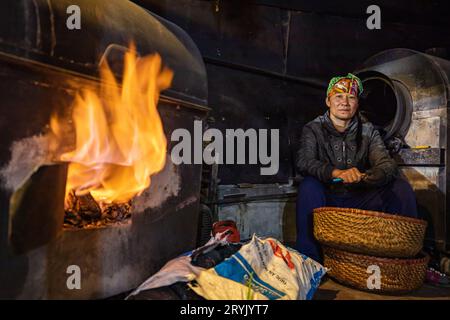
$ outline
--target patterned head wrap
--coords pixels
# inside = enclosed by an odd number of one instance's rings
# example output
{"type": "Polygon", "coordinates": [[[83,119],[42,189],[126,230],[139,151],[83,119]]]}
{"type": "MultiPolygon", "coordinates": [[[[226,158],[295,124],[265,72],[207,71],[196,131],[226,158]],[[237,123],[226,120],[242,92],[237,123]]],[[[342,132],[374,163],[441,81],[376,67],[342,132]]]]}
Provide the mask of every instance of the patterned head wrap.
{"type": "Polygon", "coordinates": [[[327,97],[331,96],[338,93],[348,93],[353,95],[358,96],[363,92],[363,86],[361,80],[356,76],[348,72],[347,76],[341,76],[332,78],[329,83],[327,91],[327,97]]]}

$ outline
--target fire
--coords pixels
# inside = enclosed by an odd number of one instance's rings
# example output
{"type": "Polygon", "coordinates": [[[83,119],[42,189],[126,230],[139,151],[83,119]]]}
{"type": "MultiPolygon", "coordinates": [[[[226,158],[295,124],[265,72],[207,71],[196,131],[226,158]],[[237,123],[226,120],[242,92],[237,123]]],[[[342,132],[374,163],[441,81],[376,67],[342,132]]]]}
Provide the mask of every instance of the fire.
{"type": "MultiPolygon", "coordinates": [[[[101,82],[98,90],[84,89],[75,99],[72,118],[75,128],[75,150],[62,154],[59,160],[69,163],[66,191],[66,196],[73,189],[77,195],[89,192],[98,203],[118,203],[125,202],[139,194],[150,185],[152,175],[162,170],[165,164],[167,142],[157,107],[160,92],[170,86],[173,75],[172,71],[162,66],[161,57],[157,54],[138,59],[132,44],[130,50],[125,54],[123,78],[120,86],[106,62],[102,67],[100,73],[101,82]]],[[[53,116],[49,125],[60,143],[61,120],[53,116]]]]}

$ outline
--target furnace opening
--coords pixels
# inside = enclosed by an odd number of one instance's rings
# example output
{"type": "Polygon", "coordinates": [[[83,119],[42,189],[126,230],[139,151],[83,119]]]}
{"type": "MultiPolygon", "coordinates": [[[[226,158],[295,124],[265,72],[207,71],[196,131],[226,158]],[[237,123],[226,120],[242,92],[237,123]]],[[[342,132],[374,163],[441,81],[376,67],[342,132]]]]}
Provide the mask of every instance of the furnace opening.
{"type": "MultiPolygon", "coordinates": [[[[75,97],[70,120],[74,128],[73,138],[75,146],[69,151],[65,151],[57,157],[58,161],[69,163],[65,194],[65,226],[86,227],[97,226],[127,220],[131,214],[131,200],[150,186],[151,176],[161,171],[165,167],[167,143],[161,119],[157,108],[160,92],[170,86],[174,72],[162,65],[162,58],[157,54],[139,58],[134,45],[130,45],[129,51],[125,53],[123,75],[119,82],[106,61],[100,68],[100,81],[97,87],[85,88],[75,97]]],[[[64,145],[68,135],[63,128],[68,121],[55,115],[51,118],[50,125],[55,141],[53,145],[64,145]]]]}
{"type": "Polygon", "coordinates": [[[377,79],[371,79],[364,82],[363,100],[361,102],[361,113],[371,122],[375,125],[380,127],[387,131],[391,128],[396,115],[397,109],[396,96],[391,86],[383,80],[377,79]]]}
{"type": "Polygon", "coordinates": [[[411,98],[408,92],[401,83],[392,81],[381,75],[370,76],[364,79],[362,74],[364,90],[361,96],[360,105],[360,109],[361,115],[369,121],[378,129],[384,140],[387,140],[393,137],[403,139],[407,134],[410,124],[412,112],[411,98]]]}

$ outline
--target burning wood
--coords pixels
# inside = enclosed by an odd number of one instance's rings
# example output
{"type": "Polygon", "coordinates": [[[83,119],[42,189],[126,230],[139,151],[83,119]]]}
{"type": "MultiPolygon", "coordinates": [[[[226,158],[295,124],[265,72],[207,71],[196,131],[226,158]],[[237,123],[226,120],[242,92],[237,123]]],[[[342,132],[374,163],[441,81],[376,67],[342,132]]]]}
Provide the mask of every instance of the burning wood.
{"type": "Polygon", "coordinates": [[[131,205],[130,201],[124,203],[100,204],[97,203],[90,193],[80,195],[76,195],[72,189],[68,194],[66,201],[66,207],[64,221],[64,228],[88,228],[99,227],[117,223],[129,222],[128,220],[131,216],[131,205]]]}
{"type": "Polygon", "coordinates": [[[69,207],[71,211],[76,212],[84,219],[97,219],[101,217],[101,209],[90,193],[82,195],[77,196],[73,190],[69,194],[68,200],[69,207]]]}
{"type": "MultiPolygon", "coordinates": [[[[102,64],[100,75],[101,80],[97,88],[85,88],[76,96],[73,107],[72,122],[74,126],[75,149],[57,156],[58,160],[69,163],[66,190],[65,208],[66,212],[64,221],[66,227],[93,227],[125,221],[130,217],[131,208],[130,201],[150,186],[151,176],[161,171],[165,167],[167,143],[161,119],[157,109],[160,92],[170,87],[174,73],[163,65],[159,54],[139,58],[132,44],[125,55],[123,76],[120,83],[107,63],[102,64]]],[[[50,121],[52,136],[51,145],[61,151],[67,134],[63,130],[67,121],[54,114],[50,121]]]]}
{"type": "MultiPolygon", "coordinates": [[[[130,51],[125,54],[123,78],[120,83],[107,63],[103,64],[100,71],[101,82],[97,88],[85,88],[76,96],[73,107],[72,120],[75,131],[75,149],[57,156],[58,160],[69,163],[66,189],[66,197],[73,197],[71,211],[84,218],[94,220],[103,215],[104,210],[99,210],[98,203],[114,203],[113,207],[119,207],[149,187],[151,182],[151,176],[161,171],[165,167],[167,143],[162,123],[157,107],[160,92],[170,87],[173,72],[163,65],[159,54],[138,58],[134,45],[130,45],[130,51]],[[75,190],[76,196],[68,194],[71,190],[75,190]]],[[[49,122],[53,135],[52,144],[59,150],[65,139],[64,127],[67,121],[54,114],[49,122]]]]}

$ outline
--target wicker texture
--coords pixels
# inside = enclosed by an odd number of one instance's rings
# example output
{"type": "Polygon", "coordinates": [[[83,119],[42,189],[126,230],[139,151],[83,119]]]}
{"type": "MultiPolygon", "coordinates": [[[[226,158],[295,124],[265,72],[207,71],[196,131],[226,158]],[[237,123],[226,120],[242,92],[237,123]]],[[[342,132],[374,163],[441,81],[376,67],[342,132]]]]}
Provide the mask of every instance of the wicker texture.
{"type": "Polygon", "coordinates": [[[330,207],[314,208],[314,234],[316,238],[321,244],[355,253],[385,257],[402,258],[413,257],[417,255],[422,248],[425,231],[427,223],[423,220],[371,211],[356,209],[330,207]]]}
{"type": "Polygon", "coordinates": [[[329,269],[328,274],[337,281],[343,284],[362,290],[377,293],[405,293],[420,288],[424,282],[429,256],[421,252],[420,257],[412,259],[391,259],[374,257],[351,253],[328,247],[323,247],[324,255],[324,265],[329,269]],[[381,285],[379,289],[369,289],[368,284],[368,279],[372,274],[367,271],[369,266],[377,265],[380,269],[381,281],[381,285]]]}

